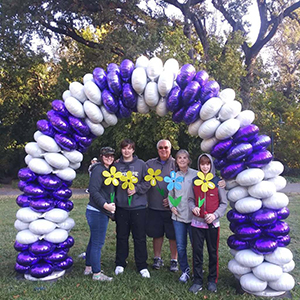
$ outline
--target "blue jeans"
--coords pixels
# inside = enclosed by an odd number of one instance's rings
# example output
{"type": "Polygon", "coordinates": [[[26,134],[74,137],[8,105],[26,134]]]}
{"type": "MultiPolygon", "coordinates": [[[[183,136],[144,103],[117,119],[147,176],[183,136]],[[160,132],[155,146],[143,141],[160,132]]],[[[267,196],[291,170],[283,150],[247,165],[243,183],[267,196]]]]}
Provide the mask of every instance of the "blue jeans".
{"type": "Polygon", "coordinates": [[[175,228],[176,241],[178,256],[178,260],[180,267],[181,271],[184,272],[189,268],[187,256],[187,235],[189,235],[191,243],[192,241],[191,228],[190,223],[185,223],[173,220],[174,230],[175,228]]]}
{"type": "Polygon", "coordinates": [[[109,220],[108,216],[99,211],[100,212],[87,209],[86,214],[87,221],[90,228],[90,237],[88,245],[86,251],[86,266],[92,266],[92,273],[99,273],[101,270],[101,250],[104,244],[106,235],[107,228],[109,220]]]}

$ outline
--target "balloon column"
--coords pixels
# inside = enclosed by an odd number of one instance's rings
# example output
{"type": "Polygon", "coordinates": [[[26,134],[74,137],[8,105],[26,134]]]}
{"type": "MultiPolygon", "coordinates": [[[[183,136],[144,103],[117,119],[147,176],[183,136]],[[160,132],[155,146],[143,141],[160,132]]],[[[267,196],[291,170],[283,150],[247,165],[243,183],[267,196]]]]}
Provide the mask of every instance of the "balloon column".
{"type": "Polygon", "coordinates": [[[83,84],[79,82],[72,82],[62,96],[62,100],[54,100],[45,120],[37,121],[37,130],[34,136],[35,142],[29,142],[25,148],[27,155],[24,160],[29,167],[19,170],[19,188],[24,193],[17,197],[17,204],[21,207],[18,212],[15,226],[18,231],[15,248],[19,252],[15,269],[29,279],[41,278],[45,280],[57,272],[67,269],[72,265],[72,259],[66,254],[74,242],[69,233],[75,222],[68,216],[74,204],[69,200],[72,194],[70,187],[86,151],[96,137],[102,135],[106,127],[115,125],[119,118],[127,118],[134,112],[145,114],[154,109],[159,116],[165,116],[170,110],[174,122],[185,122],[191,135],[199,136],[202,140],[201,149],[212,154],[216,158],[215,163],[227,183],[228,197],[233,208],[228,214],[231,230],[235,233],[228,238],[228,244],[234,257],[229,263],[229,269],[239,279],[243,289],[251,293],[282,292],[292,289],[294,285],[294,278],[287,273],[292,270],[294,265],[291,252],[286,248],[289,242],[289,228],[285,220],[289,213],[287,208],[288,202],[287,196],[279,192],[286,184],[285,179],[279,175],[284,170],[281,164],[272,160],[272,155],[267,149],[270,143],[270,137],[259,134],[259,128],[253,124],[255,114],[249,110],[242,111],[241,103],[235,100],[235,92],[231,89],[220,90],[219,83],[209,79],[209,75],[204,71],[196,71],[192,65],[186,64],[179,69],[179,63],[174,59],[170,59],[163,63],[157,56],[150,59],[141,55],[134,63],[126,58],[119,66],[112,63],[105,69],[98,67],[83,77],[83,84]]]}

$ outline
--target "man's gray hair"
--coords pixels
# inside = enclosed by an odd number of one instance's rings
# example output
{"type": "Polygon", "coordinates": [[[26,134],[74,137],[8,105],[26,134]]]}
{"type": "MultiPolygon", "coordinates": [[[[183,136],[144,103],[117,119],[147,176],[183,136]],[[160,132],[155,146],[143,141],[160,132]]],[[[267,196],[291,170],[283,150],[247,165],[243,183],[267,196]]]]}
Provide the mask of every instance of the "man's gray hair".
{"type": "Polygon", "coordinates": [[[157,149],[159,148],[159,144],[164,141],[167,142],[169,148],[171,149],[172,147],[171,142],[168,140],[166,139],[162,139],[157,142],[157,147],[156,145],[157,149]]]}

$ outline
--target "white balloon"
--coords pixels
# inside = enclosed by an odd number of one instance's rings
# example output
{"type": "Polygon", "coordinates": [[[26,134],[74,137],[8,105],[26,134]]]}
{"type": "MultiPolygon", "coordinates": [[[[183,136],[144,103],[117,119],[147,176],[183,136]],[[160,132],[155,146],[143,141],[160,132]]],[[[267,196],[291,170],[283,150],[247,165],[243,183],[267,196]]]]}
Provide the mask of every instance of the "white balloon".
{"type": "Polygon", "coordinates": [[[251,268],[247,267],[244,266],[238,263],[235,259],[231,259],[228,263],[228,268],[233,274],[242,275],[246,274],[251,272],[251,268]]]}
{"type": "Polygon", "coordinates": [[[254,120],[255,119],[255,115],[253,111],[249,110],[245,110],[243,111],[242,111],[237,115],[236,119],[239,120],[241,128],[251,124],[254,120]]]}
{"type": "Polygon", "coordinates": [[[27,165],[29,164],[29,162],[34,158],[32,156],[28,154],[28,155],[25,156],[24,160],[27,165]]]}
{"type": "Polygon", "coordinates": [[[101,106],[101,111],[103,115],[104,121],[107,125],[112,126],[116,125],[118,121],[118,119],[115,114],[112,114],[108,112],[104,106],[101,106]]]}
{"type": "Polygon", "coordinates": [[[219,97],[213,97],[211,98],[205,102],[201,108],[200,113],[200,118],[205,121],[206,120],[210,119],[216,116],[220,110],[224,103],[223,102],[219,97]]]}
{"type": "Polygon", "coordinates": [[[278,176],[271,178],[266,181],[272,182],[275,185],[276,189],[276,191],[279,191],[285,188],[287,184],[287,182],[285,178],[281,176],[278,176]]]}
{"type": "Polygon", "coordinates": [[[139,113],[144,114],[148,113],[150,110],[149,106],[146,103],[144,99],[143,95],[139,95],[137,101],[137,109],[139,113]]]}
{"type": "Polygon", "coordinates": [[[145,89],[144,95],[144,99],[147,105],[151,106],[149,107],[154,107],[158,104],[159,98],[158,87],[156,82],[152,82],[152,81],[148,83],[145,89]]]}
{"type": "Polygon", "coordinates": [[[135,69],[134,70],[132,74],[131,81],[133,89],[135,90],[138,95],[141,95],[144,91],[147,84],[147,75],[145,70],[143,67],[139,67],[135,69]]]}
{"type": "Polygon", "coordinates": [[[222,140],[226,139],[233,136],[238,130],[240,127],[240,123],[238,120],[234,119],[228,119],[219,126],[215,134],[217,139],[222,140]]]}
{"type": "Polygon", "coordinates": [[[275,185],[272,183],[265,180],[262,181],[248,188],[249,195],[250,194],[252,197],[261,198],[259,199],[271,197],[276,191],[275,185]]]}
{"type": "Polygon", "coordinates": [[[74,116],[78,118],[84,118],[85,116],[85,114],[83,106],[81,102],[75,98],[73,97],[69,97],[64,101],[65,106],[70,113],[74,116]]]}
{"type": "Polygon", "coordinates": [[[177,60],[173,58],[171,58],[167,60],[164,64],[164,70],[167,70],[173,73],[173,80],[175,80],[179,72],[179,64],[177,60]]]}
{"type": "Polygon", "coordinates": [[[249,168],[251,169],[247,169],[238,174],[236,178],[237,183],[242,186],[250,186],[258,183],[262,181],[264,177],[264,173],[261,169],[257,168],[249,168]]]}
{"type": "Polygon", "coordinates": [[[88,126],[90,130],[95,136],[99,136],[103,135],[104,131],[104,129],[102,125],[100,123],[96,124],[92,122],[89,118],[86,118],[85,121],[88,126]]]}
{"type": "Polygon", "coordinates": [[[235,91],[233,89],[229,88],[223,90],[219,93],[218,97],[221,98],[224,103],[227,103],[233,101],[235,98],[235,91]]]}
{"type": "Polygon", "coordinates": [[[100,109],[97,105],[92,102],[88,100],[86,101],[85,101],[83,105],[85,113],[90,120],[95,124],[100,123],[103,121],[103,115],[100,109]]]}
{"type": "Polygon", "coordinates": [[[240,102],[235,100],[224,104],[220,110],[218,115],[220,120],[223,121],[234,118],[241,112],[242,106],[240,102]]]}
{"type": "Polygon", "coordinates": [[[40,148],[47,152],[60,152],[61,150],[61,149],[53,138],[49,136],[45,135],[41,135],[37,140],[37,144],[38,144],[40,148]]]}
{"type": "Polygon", "coordinates": [[[274,281],[268,283],[271,288],[278,291],[289,291],[293,289],[295,285],[295,281],[292,275],[291,275],[287,273],[283,273],[280,277],[280,278],[274,281]]]}
{"type": "Polygon", "coordinates": [[[150,59],[146,69],[147,75],[152,81],[153,81],[158,78],[161,73],[162,73],[163,69],[163,64],[161,59],[157,57],[154,57],[150,59]]]}
{"type": "Polygon", "coordinates": [[[76,177],[76,172],[71,168],[69,167],[61,170],[57,170],[53,171],[53,174],[56,174],[59,178],[67,181],[71,181],[75,179],[76,177]]]}
{"type": "Polygon", "coordinates": [[[69,216],[69,213],[66,211],[62,209],[56,208],[53,209],[43,214],[44,219],[45,219],[52,222],[57,223],[61,223],[65,221],[69,216]]]}
{"type": "Polygon", "coordinates": [[[17,219],[25,223],[29,223],[33,221],[38,219],[42,214],[37,212],[34,212],[31,208],[27,207],[23,208],[21,208],[17,211],[16,216],[17,219]]]}
{"type": "Polygon", "coordinates": [[[39,240],[39,236],[32,233],[29,229],[26,229],[18,232],[16,237],[16,241],[22,244],[29,245],[27,244],[31,244],[39,240]]]}
{"type": "Polygon", "coordinates": [[[168,95],[171,90],[173,86],[174,79],[174,75],[171,71],[165,70],[160,74],[158,81],[158,91],[160,95],[164,97],[168,95]]]}
{"type": "Polygon", "coordinates": [[[92,73],[88,73],[84,75],[83,78],[83,83],[85,84],[90,81],[94,81],[93,76],[93,74],[92,73]]]}
{"type": "Polygon", "coordinates": [[[75,163],[71,163],[70,162],[69,167],[75,170],[79,169],[81,167],[81,163],[77,163],[73,164],[75,163]]]}
{"type": "Polygon", "coordinates": [[[264,207],[271,209],[281,209],[289,204],[289,199],[286,194],[278,192],[276,192],[270,197],[262,199],[264,207]]]}
{"type": "Polygon", "coordinates": [[[98,86],[92,81],[89,81],[84,84],[84,92],[87,98],[92,102],[97,105],[101,105],[102,101],[101,100],[101,92],[98,86]]]}
{"type": "Polygon", "coordinates": [[[293,271],[295,267],[295,262],[296,261],[292,260],[291,261],[283,265],[282,264],[282,268],[283,272],[287,273],[293,271]]]}
{"type": "Polygon", "coordinates": [[[45,151],[42,149],[40,147],[36,142],[30,142],[25,145],[25,152],[33,157],[41,157],[42,155],[45,151]]]}
{"type": "Polygon", "coordinates": [[[234,187],[228,191],[230,192],[227,193],[227,197],[230,201],[235,202],[239,200],[248,196],[249,195],[248,190],[246,187],[236,186],[238,187],[234,187]]]}
{"type": "MultiPolygon", "coordinates": [[[[230,190],[238,186],[239,186],[235,179],[230,179],[232,180],[226,180],[226,185],[225,189],[228,190],[230,190]]],[[[246,197],[248,194],[247,189],[245,189],[246,191],[246,195],[245,195],[242,197],[240,198],[246,197]]]]}
{"type": "Polygon", "coordinates": [[[270,254],[268,254],[264,255],[266,261],[276,264],[281,266],[287,264],[292,260],[293,260],[293,255],[291,251],[288,248],[284,247],[278,247],[270,254]]]}
{"type": "Polygon", "coordinates": [[[37,235],[41,235],[49,233],[54,230],[57,226],[56,224],[50,221],[43,219],[38,219],[40,220],[36,220],[30,223],[29,228],[30,231],[37,235]]]}
{"type": "Polygon", "coordinates": [[[33,137],[36,142],[38,138],[42,135],[44,134],[38,130],[34,133],[33,137]]]}
{"type": "Polygon", "coordinates": [[[166,104],[166,99],[162,97],[161,97],[156,107],[156,111],[157,115],[161,117],[165,116],[168,112],[166,104]]]}
{"type": "Polygon", "coordinates": [[[215,138],[216,137],[212,137],[208,139],[203,139],[200,146],[202,151],[205,152],[210,152],[214,145],[215,145],[220,141],[215,138]]]}
{"type": "Polygon", "coordinates": [[[249,274],[242,275],[240,279],[240,283],[243,289],[251,293],[264,291],[267,287],[267,282],[259,279],[252,273],[247,273],[249,274]]]}
{"type": "Polygon", "coordinates": [[[217,129],[220,125],[221,123],[218,119],[214,118],[211,118],[211,119],[204,121],[200,126],[198,132],[199,137],[203,139],[208,139],[213,137],[214,136],[217,129]]]}
{"type": "Polygon", "coordinates": [[[68,237],[68,232],[66,230],[62,229],[56,229],[51,232],[45,235],[44,238],[46,241],[54,243],[61,243],[65,241],[68,237]]]}
{"type": "Polygon", "coordinates": [[[62,97],[63,101],[64,101],[69,97],[71,97],[71,93],[70,90],[67,90],[63,92],[62,97]]]}
{"type": "Polygon", "coordinates": [[[28,165],[28,166],[30,169],[32,171],[40,175],[45,175],[50,174],[53,170],[52,168],[44,159],[40,158],[34,158],[32,159],[31,159],[28,165]]]}
{"type": "Polygon", "coordinates": [[[188,126],[188,133],[192,136],[198,136],[198,132],[200,125],[204,122],[200,119],[198,119],[198,120],[192,123],[188,126]]]}
{"type": "Polygon", "coordinates": [[[83,154],[80,152],[76,150],[70,151],[63,150],[62,152],[65,157],[72,163],[78,163],[82,162],[83,158],[83,154]]]}
{"type": "Polygon", "coordinates": [[[64,169],[68,167],[69,165],[69,160],[63,155],[59,153],[46,153],[45,152],[44,157],[48,164],[54,168],[59,169],[64,169]]]}
{"type": "Polygon", "coordinates": [[[264,256],[261,254],[257,254],[253,252],[253,251],[249,249],[244,249],[246,250],[240,250],[235,256],[236,261],[243,266],[252,268],[257,266],[261,264],[264,260],[264,256]]]}
{"type": "Polygon", "coordinates": [[[136,68],[142,67],[142,68],[146,69],[148,65],[149,61],[149,59],[145,56],[141,55],[141,56],[137,58],[135,65],[136,68]]]}
{"type": "Polygon", "coordinates": [[[73,219],[69,217],[64,221],[62,222],[57,224],[60,229],[69,230],[70,230],[75,226],[75,222],[74,219],[73,219]]]}
{"type": "Polygon", "coordinates": [[[259,199],[252,197],[245,197],[235,202],[235,209],[239,212],[244,214],[248,213],[252,213],[258,210],[262,207],[262,201],[259,199]]]}
{"type": "Polygon", "coordinates": [[[82,103],[87,99],[84,91],[84,87],[81,83],[77,82],[72,82],[71,84],[70,82],[69,88],[71,95],[82,103]]]}
{"type": "Polygon", "coordinates": [[[29,223],[26,223],[21,221],[17,219],[14,224],[14,227],[19,231],[24,230],[29,228],[29,223]]]}
{"type": "Polygon", "coordinates": [[[278,280],[282,274],[283,272],[281,267],[277,265],[267,262],[263,262],[263,263],[257,266],[252,269],[253,274],[258,278],[264,281],[271,281],[278,280]]]}
{"type": "Polygon", "coordinates": [[[265,177],[263,178],[267,179],[275,177],[279,175],[284,171],[284,167],[282,163],[278,161],[272,161],[262,168],[263,172],[264,170],[265,177]]]}

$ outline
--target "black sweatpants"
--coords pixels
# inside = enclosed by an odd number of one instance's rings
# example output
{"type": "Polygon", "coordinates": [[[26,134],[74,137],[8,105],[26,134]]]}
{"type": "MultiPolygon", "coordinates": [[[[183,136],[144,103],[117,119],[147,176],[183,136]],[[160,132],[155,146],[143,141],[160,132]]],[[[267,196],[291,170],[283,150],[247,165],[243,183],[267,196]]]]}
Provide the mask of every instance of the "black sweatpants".
{"type": "Polygon", "coordinates": [[[116,213],[116,229],[117,233],[116,250],[116,266],[126,267],[126,260],[128,256],[129,252],[129,246],[128,242],[130,233],[131,230],[132,234],[134,243],[134,254],[136,266],[138,271],[147,268],[147,262],[148,254],[147,256],[146,233],[145,229],[146,221],[146,209],[128,210],[118,207],[117,206],[116,213]]]}
{"type": "Polygon", "coordinates": [[[192,227],[193,255],[193,265],[194,283],[197,284],[203,285],[203,257],[204,241],[206,241],[209,258],[209,267],[208,282],[213,282],[217,283],[218,277],[219,268],[218,259],[219,237],[220,227],[216,228],[211,225],[210,224],[208,229],[204,229],[200,228],[192,227]]]}

